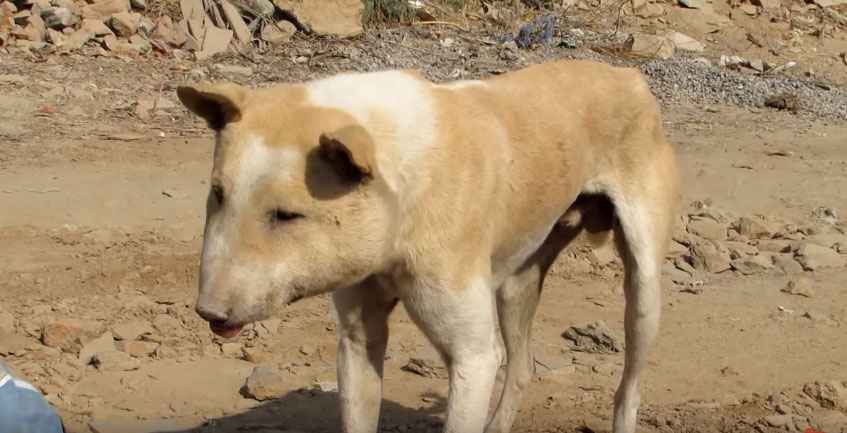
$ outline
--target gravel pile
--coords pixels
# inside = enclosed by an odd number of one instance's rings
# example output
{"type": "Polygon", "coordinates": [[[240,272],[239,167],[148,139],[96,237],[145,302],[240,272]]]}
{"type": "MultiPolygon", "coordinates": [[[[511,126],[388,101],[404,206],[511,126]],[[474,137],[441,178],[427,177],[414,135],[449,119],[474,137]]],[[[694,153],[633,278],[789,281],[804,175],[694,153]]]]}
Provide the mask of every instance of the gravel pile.
{"type": "Polygon", "coordinates": [[[815,85],[790,79],[778,78],[766,78],[742,74],[710,65],[698,60],[677,58],[679,59],[655,60],[646,62],[639,67],[648,76],[652,91],[661,101],[697,101],[707,103],[728,103],[745,106],[763,106],[766,98],[782,93],[791,93],[797,97],[799,104],[799,111],[825,118],[847,120],[847,90],[836,88],[826,90],[815,85]]]}

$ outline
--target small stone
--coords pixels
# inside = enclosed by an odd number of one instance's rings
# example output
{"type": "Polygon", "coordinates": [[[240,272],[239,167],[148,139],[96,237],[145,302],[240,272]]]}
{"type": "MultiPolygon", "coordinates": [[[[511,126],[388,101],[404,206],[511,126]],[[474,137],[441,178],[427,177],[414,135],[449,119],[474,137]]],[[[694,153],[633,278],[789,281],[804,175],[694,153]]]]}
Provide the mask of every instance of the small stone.
{"type": "Polygon", "coordinates": [[[760,59],[753,59],[755,60],[750,60],[748,63],[749,67],[759,72],[764,72],[765,68],[764,62],[760,59]]]}
{"type": "Polygon", "coordinates": [[[575,346],[575,350],[586,352],[600,353],[623,352],[623,345],[620,340],[603,321],[598,320],[590,323],[584,326],[572,326],[565,331],[562,335],[564,338],[573,342],[575,346]]]}
{"type": "Polygon", "coordinates": [[[155,354],[157,358],[162,359],[168,359],[177,356],[177,351],[170,347],[163,345],[159,345],[159,347],[155,350],[155,354]]]}
{"type": "Polygon", "coordinates": [[[269,17],[273,15],[276,9],[274,4],[269,0],[248,0],[248,4],[252,6],[251,8],[257,12],[262,16],[269,17]]]}
{"type": "Polygon", "coordinates": [[[687,52],[702,52],[705,50],[705,46],[697,40],[679,32],[672,32],[667,35],[668,40],[674,45],[677,50],[687,52]]]}
{"type": "Polygon", "coordinates": [[[85,29],[91,33],[96,37],[100,37],[113,34],[111,30],[100,20],[96,19],[84,19],[81,25],[80,29],[85,29]]]}
{"type": "Polygon", "coordinates": [[[138,369],[141,363],[136,359],[130,357],[127,353],[116,350],[111,350],[109,351],[99,352],[93,356],[92,361],[94,365],[98,370],[109,371],[128,371],[138,369]]]}
{"type": "Polygon", "coordinates": [[[282,19],[275,24],[265,24],[262,29],[261,34],[262,40],[271,44],[277,44],[289,41],[294,33],[296,32],[296,26],[292,23],[282,19]]]}
{"type": "Polygon", "coordinates": [[[226,356],[236,356],[242,354],[242,344],[235,342],[229,342],[221,344],[221,349],[222,353],[226,356]]]}
{"type": "Polygon", "coordinates": [[[260,401],[275,399],[282,395],[286,389],[282,376],[265,367],[258,366],[253,369],[251,375],[247,378],[244,390],[244,395],[250,398],[260,401]]]}
{"type": "Polygon", "coordinates": [[[60,30],[64,28],[73,26],[78,22],[77,18],[70,9],[62,7],[48,7],[41,11],[40,15],[45,25],[46,26],[53,29],[60,30]]]}
{"type": "Polygon", "coordinates": [[[233,37],[233,30],[223,29],[213,26],[207,26],[203,38],[203,42],[201,51],[194,54],[202,53],[202,56],[208,57],[227,50],[233,37]]]}
{"type": "Polygon", "coordinates": [[[155,354],[158,347],[159,347],[159,343],[147,341],[141,341],[131,340],[126,342],[124,350],[130,356],[138,358],[145,358],[155,354]]]}
{"type": "Polygon", "coordinates": [[[756,246],[758,250],[766,252],[782,253],[786,253],[790,251],[790,247],[791,241],[784,239],[764,239],[756,241],[756,246]]]}
{"type": "Polygon", "coordinates": [[[79,359],[83,364],[87,365],[92,362],[92,358],[95,354],[116,349],[113,336],[111,332],[105,332],[103,335],[89,342],[82,347],[79,354],[79,359]]]}
{"type": "Polygon", "coordinates": [[[61,349],[67,352],[77,352],[82,346],[103,333],[104,326],[100,323],[95,321],[76,319],[62,319],[46,324],[43,329],[41,338],[43,343],[47,346],[61,349]]]}
{"type": "Polygon", "coordinates": [[[702,219],[700,220],[692,220],[687,227],[687,231],[698,236],[708,239],[722,241],[727,238],[727,226],[711,219],[702,219]]]}
{"type": "Polygon", "coordinates": [[[432,350],[425,350],[410,357],[408,362],[404,369],[407,371],[415,373],[424,377],[433,378],[439,378],[443,379],[448,377],[447,370],[443,363],[442,359],[439,354],[432,350]]]}
{"type": "Polygon", "coordinates": [[[807,278],[803,277],[799,277],[799,278],[789,281],[785,287],[780,290],[785,293],[811,298],[814,297],[814,292],[811,283],[807,278]]]}
{"type": "Polygon", "coordinates": [[[735,224],[735,228],[739,234],[745,236],[750,239],[771,239],[779,230],[774,224],[765,220],[764,217],[758,216],[748,216],[741,217],[735,224]]]}
{"type": "MultiPolygon", "coordinates": [[[[173,22],[169,16],[165,15],[158,19],[157,24],[151,36],[152,39],[157,40],[172,47],[181,47],[187,40],[187,35],[177,26],[173,22]]],[[[216,28],[215,26],[210,25],[206,28],[216,28]]]]}
{"type": "Polygon", "coordinates": [[[241,347],[241,351],[244,358],[246,361],[256,364],[260,364],[266,359],[266,354],[260,349],[255,347],[251,348],[245,347],[241,347]]]}
{"type": "Polygon", "coordinates": [[[731,269],[729,253],[719,248],[716,244],[711,242],[699,240],[691,244],[690,251],[690,256],[693,266],[697,269],[701,269],[713,273],[719,273],[731,269]]]}
{"type": "Polygon", "coordinates": [[[309,344],[305,344],[300,347],[299,351],[304,355],[309,356],[315,353],[315,347],[309,344]]]}
{"type": "Polygon", "coordinates": [[[702,9],[706,6],[705,0],[678,0],[678,3],[682,6],[686,7],[687,8],[698,9],[702,9]]]}
{"type": "Polygon", "coordinates": [[[612,247],[607,244],[596,248],[592,249],[589,254],[589,258],[592,263],[603,265],[615,262],[616,256],[612,247]]]}
{"type": "Polygon", "coordinates": [[[792,255],[788,254],[778,254],[773,257],[774,265],[788,275],[792,275],[799,274],[803,272],[803,266],[794,259],[792,255]]]}
{"type": "Polygon", "coordinates": [[[829,248],[814,244],[808,243],[798,249],[795,254],[795,258],[803,267],[807,271],[813,271],[826,268],[841,268],[845,266],[845,258],[835,251],[829,248]]]}
{"type": "Polygon", "coordinates": [[[742,12],[750,16],[754,16],[758,14],[758,8],[754,5],[747,3],[743,3],[739,8],[742,12]]]}
{"type": "Polygon", "coordinates": [[[182,323],[177,319],[169,315],[165,314],[158,314],[153,320],[152,324],[155,329],[160,333],[166,335],[176,333],[182,329],[182,323]]]}
{"type": "Polygon", "coordinates": [[[789,426],[793,425],[793,415],[788,414],[786,415],[774,415],[766,416],[762,419],[766,424],[772,427],[785,428],[789,428],[789,426]]]}
{"type": "Polygon", "coordinates": [[[625,45],[633,55],[648,57],[654,57],[662,59],[666,59],[672,57],[674,53],[675,47],[667,38],[659,36],[644,34],[632,34],[626,42],[625,45]]]}
{"type": "Polygon", "coordinates": [[[130,36],[129,42],[131,49],[136,52],[143,54],[152,51],[152,44],[143,37],[137,34],[130,36]]]}
{"type": "Polygon", "coordinates": [[[237,75],[245,77],[248,77],[252,75],[252,68],[245,66],[230,65],[216,64],[212,67],[220,73],[224,75],[237,75]]]}
{"type": "Polygon", "coordinates": [[[133,35],[137,32],[139,24],[141,20],[141,14],[137,13],[132,13],[124,10],[123,12],[112,14],[110,20],[110,24],[118,36],[125,37],[129,37],[133,35]]]}
{"type": "Polygon", "coordinates": [[[125,340],[130,341],[139,339],[142,335],[151,334],[155,331],[148,320],[138,319],[116,324],[111,327],[112,332],[117,340],[125,340]]]}
{"type": "Polygon", "coordinates": [[[740,272],[745,275],[749,275],[769,269],[773,267],[772,259],[768,256],[762,255],[757,255],[734,260],[731,263],[732,268],[740,272]]]}
{"type": "Polygon", "coordinates": [[[111,15],[126,11],[128,10],[130,6],[128,0],[101,0],[101,1],[87,5],[81,8],[81,13],[83,18],[100,19],[104,20],[111,15]]]}

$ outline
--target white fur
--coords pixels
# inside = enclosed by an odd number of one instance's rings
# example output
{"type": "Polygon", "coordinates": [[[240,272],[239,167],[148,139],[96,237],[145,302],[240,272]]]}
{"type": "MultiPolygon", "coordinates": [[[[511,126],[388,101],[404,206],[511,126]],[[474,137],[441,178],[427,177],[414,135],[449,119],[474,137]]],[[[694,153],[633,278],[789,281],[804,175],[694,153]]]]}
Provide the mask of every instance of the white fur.
{"type": "Polygon", "coordinates": [[[479,88],[484,88],[489,87],[489,84],[481,80],[461,80],[443,84],[442,87],[458,90],[460,89],[476,87],[479,88]]]}
{"type": "Polygon", "coordinates": [[[437,128],[435,106],[429,91],[430,84],[420,80],[408,73],[399,71],[386,71],[366,74],[343,74],[311,82],[308,86],[308,101],[314,105],[338,109],[350,115],[364,126],[373,136],[377,143],[376,163],[379,171],[393,191],[403,191],[405,199],[412,201],[422,185],[426,183],[428,170],[426,155],[434,144],[432,139],[437,128]],[[394,124],[381,128],[377,120],[390,119],[394,124]],[[380,114],[380,119],[371,118],[376,113],[380,114]]]}
{"type": "Polygon", "coordinates": [[[234,207],[238,209],[243,208],[245,203],[249,198],[257,183],[263,179],[270,177],[277,181],[284,182],[293,179],[293,165],[301,156],[294,148],[288,147],[270,148],[259,135],[253,135],[246,141],[232,189],[229,199],[233,201],[234,207]]]}

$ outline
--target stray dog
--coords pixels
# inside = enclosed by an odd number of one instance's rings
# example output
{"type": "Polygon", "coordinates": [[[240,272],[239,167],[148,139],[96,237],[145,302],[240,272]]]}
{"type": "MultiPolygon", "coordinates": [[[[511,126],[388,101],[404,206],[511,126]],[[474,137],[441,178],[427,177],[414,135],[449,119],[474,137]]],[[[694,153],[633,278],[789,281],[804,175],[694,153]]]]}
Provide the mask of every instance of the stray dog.
{"type": "Polygon", "coordinates": [[[663,135],[658,105],[639,71],[583,61],[559,61],[540,64],[483,80],[433,84],[414,71],[352,73],[254,91],[231,83],[178,87],[178,97],[187,108],[206,120],[216,137],[196,309],[217,335],[235,337],[245,324],[267,318],[282,307],[302,298],[332,292],[339,319],[338,376],[344,433],[372,433],[377,430],[389,315],[399,300],[446,361],[450,373],[445,433],[508,433],[534,370],[530,330],[545,275],[560,251],[581,231],[601,237],[612,232],[625,268],[625,367],[614,400],[614,433],[634,433],[639,404],[638,381],[658,332],[660,312],[660,270],[672,226],[678,186],[675,150],[663,135]],[[501,356],[496,332],[495,307],[508,359],[503,392],[491,417],[486,416],[501,356]]]}

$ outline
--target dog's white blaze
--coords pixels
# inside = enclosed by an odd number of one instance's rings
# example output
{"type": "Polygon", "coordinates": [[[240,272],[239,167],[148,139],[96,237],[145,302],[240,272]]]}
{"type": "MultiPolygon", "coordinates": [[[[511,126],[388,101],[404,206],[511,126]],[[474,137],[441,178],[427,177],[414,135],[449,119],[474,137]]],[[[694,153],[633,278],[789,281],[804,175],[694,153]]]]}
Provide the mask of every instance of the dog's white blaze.
{"type": "Polygon", "coordinates": [[[399,71],[385,71],[363,74],[343,74],[311,82],[308,86],[308,101],[313,105],[337,109],[347,113],[367,129],[376,142],[376,160],[377,168],[392,190],[405,192],[409,196],[413,196],[416,189],[410,182],[426,182],[427,165],[425,156],[433,146],[433,140],[437,133],[435,104],[430,93],[431,84],[420,80],[408,73],[399,71]],[[391,125],[379,125],[386,120],[392,121],[391,125]],[[380,114],[378,119],[373,118],[373,114],[380,114]]]}
{"type": "Polygon", "coordinates": [[[288,147],[272,148],[267,146],[262,137],[253,134],[246,141],[240,163],[237,169],[231,196],[232,203],[237,210],[242,208],[250,197],[257,183],[261,180],[269,177],[276,181],[287,181],[293,178],[293,165],[300,155],[294,148],[288,147]]]}

